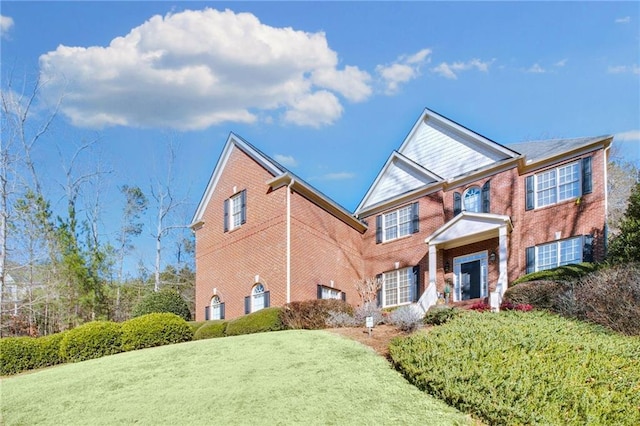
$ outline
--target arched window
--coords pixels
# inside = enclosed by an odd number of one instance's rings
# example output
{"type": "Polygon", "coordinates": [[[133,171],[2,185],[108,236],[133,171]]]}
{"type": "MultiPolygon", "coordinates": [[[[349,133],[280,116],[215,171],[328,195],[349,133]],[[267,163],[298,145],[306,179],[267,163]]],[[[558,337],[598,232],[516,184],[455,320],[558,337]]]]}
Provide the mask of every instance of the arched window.
{"type": "Polygon", "coordinates": [[[211,305],[210,303],[211,308],[210,313],[211,311],[211,319],[214,320],[218,320],[223,319],[224,316],[222,312],[222,305],[219,296],[215,295],[214,295],[211,300],[211,305]]]}
{"type": "Polygon", "coordinates": [[[262,309],[266,307],[265,304],[265,289],[263,284],[259,283],[254,286],[252,290],[251,303],[251,313],[262,309]]]}
{"type": "Polygon", "coordinates": [[[482,212],[481,201],[481,192],[479,187],[474,187],[467,189],[464,193],[463,198],[464,210],[468,212],[478,212],[476,213],[482,212]]]}

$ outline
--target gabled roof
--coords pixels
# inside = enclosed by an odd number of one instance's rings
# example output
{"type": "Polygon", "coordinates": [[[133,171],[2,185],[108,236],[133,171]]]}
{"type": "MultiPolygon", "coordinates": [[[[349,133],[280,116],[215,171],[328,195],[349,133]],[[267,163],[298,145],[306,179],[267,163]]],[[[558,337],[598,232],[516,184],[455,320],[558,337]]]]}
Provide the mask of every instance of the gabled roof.
{"type": "Polygon", "coordinates": [[[485,168],[494,164],[518,158],[518,153],[479,134],[429,109],[425,109],[397,151],[392,154],[356,209],[358,215],[366,213],[382,202],[392,202],[399,196],[407,192],[416,190],[420,183],[424,186],[437,182],[448,182],[477,170],[485,168]],[[416,176],[411,176],[410,170],[421,171],[424,176],[434,179],[421,182],[416,176]],[[389,190],[388,183],[395,181],[399,183],[395,192],[389,190]]]}
{"type": "Polygon", "coordinates": [[[529,166],[534,164],[543,163],[549,160],[553,160],[559,157],[582,151],[587,151],[598,148],[602,146],[608,146],[611,142],[613,137],[609,135],[602,135],[604,136],[575,138],[567,139],[555,139],[531,141],[509,144],[510,148],[522,154],[524,157],[525,166],[529,166]]]}
{"type": "Polygon", "coordinates": [[[359,231],[364,232],[367,228],[365,224],[356,218],[347,210],[280,164],[251,144],[236,134],[230,133],[225,145],[194,215],[190,227],[195,228],[202,223],[204,213],[229,158],[234,148],[238,148],[269,172],[274,178],[264,183],[274,189],[291,184],[291,189],[359,231]]]}
{"type": "Polygon", "coordinates": [[[427,244],[440,246],[448,249],[484,240],[493,236],[497,236],[498,229],[503,226],[507,226],[510,231],[513,227],[509,216],[496,214],[465,212],[463,211],[448,222],[443,225],[424,240],[427,244]]]}

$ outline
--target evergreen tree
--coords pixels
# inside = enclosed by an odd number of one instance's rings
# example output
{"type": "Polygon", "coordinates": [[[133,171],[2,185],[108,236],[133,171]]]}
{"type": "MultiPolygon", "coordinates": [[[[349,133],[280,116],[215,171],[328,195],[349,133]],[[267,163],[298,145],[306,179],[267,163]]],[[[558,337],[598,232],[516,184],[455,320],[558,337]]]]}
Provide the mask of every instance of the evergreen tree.
{"type": "Polygon", "coordinates": [[[613,238],[610,245],[609,252],[609,258],[613,263],[634,262],[640,262],[640,182],[638,182],[632,190],[624,217],[619,221],[619,234],[613,238]]]}

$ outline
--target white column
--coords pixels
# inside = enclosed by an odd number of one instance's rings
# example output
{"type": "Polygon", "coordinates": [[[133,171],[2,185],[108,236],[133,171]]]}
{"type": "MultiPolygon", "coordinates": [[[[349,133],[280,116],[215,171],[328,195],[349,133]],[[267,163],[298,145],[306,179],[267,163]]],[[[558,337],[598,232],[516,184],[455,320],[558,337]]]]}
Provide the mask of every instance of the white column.
{"type": "Polygon", "coordinates": [[[429,282],[435,284],[436,282],[437,259],[437,249],[435,245],[429,244],[429,282]]]}
{"type": "Polygon", "coordinates": [[[506,224],[499,227],[499,279],[498,284],[501,289],[501,297],[507,289],[508,283],[508,274],[507,270],[508,262],[508,247],[507,228],[506,224]]]}

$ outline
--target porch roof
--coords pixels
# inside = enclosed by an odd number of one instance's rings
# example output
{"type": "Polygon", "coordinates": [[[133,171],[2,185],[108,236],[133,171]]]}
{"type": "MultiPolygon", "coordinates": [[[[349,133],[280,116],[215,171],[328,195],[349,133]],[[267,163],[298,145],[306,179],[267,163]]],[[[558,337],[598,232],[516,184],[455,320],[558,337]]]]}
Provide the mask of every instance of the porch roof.
{"type": "Polygon", "coordinates": [[[425,241],[428,245],[440,246],[440,248],[449,249],[481,241],[499,236],[499,229],[505,225],[509,232],[513,227],[509,216],[485,213],[481,213],[461,212],[430,235],[425,241]]]}

